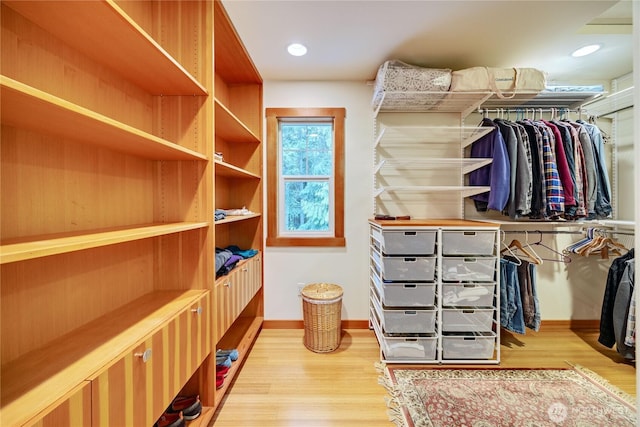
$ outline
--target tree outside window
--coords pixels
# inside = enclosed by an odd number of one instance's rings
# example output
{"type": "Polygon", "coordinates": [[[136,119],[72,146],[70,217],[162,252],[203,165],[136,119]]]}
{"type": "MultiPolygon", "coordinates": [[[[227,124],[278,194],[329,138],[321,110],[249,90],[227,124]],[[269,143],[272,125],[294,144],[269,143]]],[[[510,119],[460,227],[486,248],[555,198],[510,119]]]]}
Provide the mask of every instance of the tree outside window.
{"type": "Polygon", "coordinates": [[[267,109],[267,185],[268,225],[267,246],[345,246],[343,213],[344,197],[344,123],[345,109],[322,108],[318,109],[272,109],[267,109]]]}

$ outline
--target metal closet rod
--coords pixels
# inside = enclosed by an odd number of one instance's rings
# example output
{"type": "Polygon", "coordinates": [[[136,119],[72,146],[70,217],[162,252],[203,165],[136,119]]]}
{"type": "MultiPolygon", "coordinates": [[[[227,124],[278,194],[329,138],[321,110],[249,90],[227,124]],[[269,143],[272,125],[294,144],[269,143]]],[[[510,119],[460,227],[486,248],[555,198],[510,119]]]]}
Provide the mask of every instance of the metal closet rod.
{"type": "Polygon", "coordinates": [[[580,109],[573,109],[562,107],[547,107],[543,108],[537,107],[515,107],[501,108],[497,107],[495,108],[479,108],[476,112],[481,114],[486,113],[525,113],[530,111],[534,113],[556,113],[560,114],[567,113],[584,113],[584,110],[580,109]]]}
{"type": "MultiPolygon", "coordinates": [[[[507,234],[527,234],[531,235],[544,234],[559,234],[580,235],[584,235],[585,231],[550,230],[500,230],[507,234]]],[[[605,228],[593,227],[587,227],[596,229],[606,233],[623,235],[627,235],[634,236],[635,234],[634,232],[614,230],[605,228]]]]}

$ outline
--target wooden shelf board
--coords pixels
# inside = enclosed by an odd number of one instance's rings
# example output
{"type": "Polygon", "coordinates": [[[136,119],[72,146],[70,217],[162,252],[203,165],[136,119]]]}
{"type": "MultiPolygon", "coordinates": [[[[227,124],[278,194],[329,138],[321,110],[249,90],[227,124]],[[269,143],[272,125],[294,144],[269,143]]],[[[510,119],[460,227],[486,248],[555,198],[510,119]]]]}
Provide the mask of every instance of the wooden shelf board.
{"type": "Polygon", "coordinates": [[[215,127],[216,137],[235,142],[242,142],[259,144],[260,140],[253,132],[224,105],[217,99],[215,99],[215,127]]]}
{"type": "Polygon", "coordinates": [[[124,227],[69,233],[60,233],[52,235],[32,236],[27,239],[14,239],[3,241],[0,247],[0,264],[2,264],[94,248],[164,235],[208,227],[208,222],[178,222],[174,223],[150,224],[131,227],[124,227]]]}
{"type": "Polygon", "coordinates": [[[83,381],[94,379],[97,375],[107,369],[125,353],[132,350],[141,340],[160,329],[169,321],[194,303],[208,291],[202,290],[191,290],[187,291],[159,291],[148,294],[57,339],[51,343],[20,358],[2,366],[2,425],[21,425],[32,414],[37,414],[56,402],[58,398],[74,390],[83,381]]]}
{"type": "Polygon", "coordinates": [[[247,83],[262,84],[262,78],[251,59],[225,9],[221,2],[214,2],[214,47],[215,57],[214,64],[216,73],[223,78],[227,84],[238,84],[247,83]]]}
{"type": "Polygon", "coordinates": [[[245,215],[229,215],[224,219],[216,221],[215,220],[215,225],[232,223],[235,222],[243,221],[251,219],[260,217],[262,215],[259,213],[253,213],[255,214],[245,215]]]}
{"type": "Polygon", "coordinates": [[[230,177],[243,178],[260,179],[262,178],[258,175],[250,172],[230,164],[223,161],[215,160],[216,170],[216,174],[218,175],[230,177]]]}
{"type": "Polygon", "coordinates": [[[208,95],[206,88],[200,83],[133,20],[111,0],[63,2],[8,0],[2,2],[72,47],[98,63],[113,70],[131,82],[155,95],[208,95]]]}
{"type": "Polygon", "coordinates": [[[156,160],[207,160],[206,155],[188,149],[102,115],[7,77],[0,76],[2,123],[17,127],[23,127],[28,129],[103,147],[133,155],[156,160]]]}

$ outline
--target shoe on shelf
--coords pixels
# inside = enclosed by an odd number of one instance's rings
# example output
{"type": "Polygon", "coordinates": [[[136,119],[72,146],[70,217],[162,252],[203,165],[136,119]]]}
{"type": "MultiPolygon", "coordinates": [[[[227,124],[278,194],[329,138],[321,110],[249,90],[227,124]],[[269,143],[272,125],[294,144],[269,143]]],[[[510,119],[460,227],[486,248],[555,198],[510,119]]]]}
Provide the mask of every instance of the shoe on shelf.
{"type": "Polygon", "coordinates": [[[170,412],[181,412],[185,420],[192,420],[197,418],[201,414],[202,410],[202,406],[198,395],[192,396],[179,396],[174,399],[170,406],[170,412]]]}
{"type": "Polygon", "coordinates": [[[222,375],[217,375],[216,378],[216,389],[221,389],[224,384],[224,376],[222,375]]]}
{"type": "Polygon", "coordinates": [[[171,412],[165,412],[156,422],[153,427],[183,427],[186,425],[181,412],[169,413],[171,412]]]}
{"type": "Polygon", "coordinates": [[[237,349],[228,349],[226,350],[222,349],[218,349],[216,353],[216,357],[223,356],[228,356],[230,357],[232,361],[237,361],[239,357],[239,353],[238,353],[237,349]]]}
{"type": "Polygon", "coordinates": [[[228,356],[216,356],[216,366],[223,366],[229,368],[231,368],[232,364],[232,359],[228,356]]]}
{"type": "Polygon", "coordinates": [[[227,376],[230,369],[230,368],[223,366],[217,366],[216,369],[216,376],[223,375],[221,376],[225,377],[227,376]]]}

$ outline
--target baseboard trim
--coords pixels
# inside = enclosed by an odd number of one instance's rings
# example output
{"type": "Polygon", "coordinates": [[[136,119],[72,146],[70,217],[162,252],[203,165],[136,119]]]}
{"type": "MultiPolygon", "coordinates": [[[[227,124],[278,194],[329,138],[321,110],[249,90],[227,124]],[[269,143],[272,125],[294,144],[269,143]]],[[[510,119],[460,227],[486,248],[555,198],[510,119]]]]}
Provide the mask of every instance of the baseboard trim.
{"type": "MultiPolygon", "coordinates": [[[[304,320],[264,320],[263,325],[262,324],[263,329],[304,329],[304,320]]],[[[341,320],[341,329],[369,329],[369,320],[341,320]]]]}
{"type": "MultiPolygon", "coordinates": [[[[588,330],[599,329],[600,319],[570,319],[568,320],[542,320],[540,330],[551,329],[588,330]]],[[[304,329],[304,320],[264,320],[262,327],[265,329],[304,329]]],[[[369,329],[369,320],[341,320],[341,329],[369,329]]]]}
{"type": "Polygon", "coordinates": [[[542,320],[540,330],[549,329],[589,330],[599,329],[600,323],[600,319],[571,319],[567,320],[542,320]]]}

